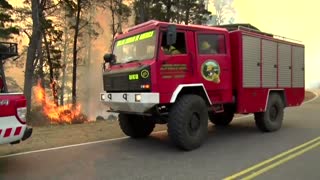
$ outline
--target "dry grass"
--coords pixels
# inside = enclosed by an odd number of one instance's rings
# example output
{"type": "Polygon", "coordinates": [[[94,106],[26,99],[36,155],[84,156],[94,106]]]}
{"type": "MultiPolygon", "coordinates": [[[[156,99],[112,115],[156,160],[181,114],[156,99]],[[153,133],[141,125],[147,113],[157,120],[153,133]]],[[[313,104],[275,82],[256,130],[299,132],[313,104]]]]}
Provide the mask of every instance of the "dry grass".
{"type": "Polygon", "coordinates": [[[315,94],[309,91],[305,91],[305,100],[303,101],[307,101],[315,97],[315,94]]]}

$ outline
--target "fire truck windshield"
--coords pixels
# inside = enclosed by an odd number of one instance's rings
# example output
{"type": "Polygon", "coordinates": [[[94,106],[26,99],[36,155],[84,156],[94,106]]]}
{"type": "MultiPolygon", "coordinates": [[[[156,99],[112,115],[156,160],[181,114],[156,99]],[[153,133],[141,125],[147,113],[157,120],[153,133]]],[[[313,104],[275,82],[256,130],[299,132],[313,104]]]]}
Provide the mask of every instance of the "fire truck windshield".
{"type": "Polygon", "coordinates": [[[140,61],[144,60],[151,59],[153,58],[155,54],[156,42],[155,43],[156,37],[156,31],[154,30],[150,30],[152,31],[149,31],[138,34],[118,40],[115,42],[113,54],[116,56],[116,63],[126,63],[134,61],[140,61]]]}

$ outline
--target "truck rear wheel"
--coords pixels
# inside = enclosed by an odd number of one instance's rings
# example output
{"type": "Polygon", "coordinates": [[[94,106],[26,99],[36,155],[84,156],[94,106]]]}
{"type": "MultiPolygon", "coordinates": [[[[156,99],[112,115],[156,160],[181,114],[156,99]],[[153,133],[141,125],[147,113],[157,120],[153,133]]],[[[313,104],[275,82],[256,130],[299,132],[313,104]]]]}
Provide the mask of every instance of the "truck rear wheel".
{"type": "Polygon", "coordinates": [[[224,112],[220,113],[217,113],[209,112],[209,118],[211,122],[217,126],[225,126],[229,125],[232,120],[233,120],[235,110],[233,105],[225,105],[224,108],[224,112]]]}
{"type": "Polygon", "coordinates": [[[269,132],[276,131],[280,129],[282,125],[284,113],[284,103],[280,95],[276,93],[271,93],[268,100],[267,108],[265,112],[260,112],[253,114],[255,115],[255,119],[256,125],[258,129],[264,132],[269,132]]]}
{"type": "Polygon", "coordinates": [[[126,135],[131,137],[134,138],[143,138],[149,136],[153,130],[155,126],[155,122],[153,121],[152,120],[140,115],[133,115],[123,114],[119,114],[119,124],[122,130],[126,135]]]}
{"type": "Polygon", "coordinates": [[[207,135],[208,131],[208,113],[206,104],[204,100],[200,96],[194,95],[184,95],[178,99],[176,103],[172,106],[169,113],[168,126],[168,134],[170,138],[174,143],[176,145],[180,148],[186,150],[190,150],[195,149],[201,146],[205,139],[207,135]]]}

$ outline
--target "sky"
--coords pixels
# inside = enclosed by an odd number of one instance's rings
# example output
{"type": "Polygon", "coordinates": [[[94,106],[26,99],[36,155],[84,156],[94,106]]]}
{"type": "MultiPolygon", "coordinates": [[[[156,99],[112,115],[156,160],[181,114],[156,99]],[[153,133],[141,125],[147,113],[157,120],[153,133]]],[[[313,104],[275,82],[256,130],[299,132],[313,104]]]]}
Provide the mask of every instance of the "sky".
{"type": "Polygon", "coordinates": [[[262,31],[302,41],[305,46],[305,63],[306,87],[308,88],[313,87],[315,83],[320,82],[320,33],[319,35],[320,24],[318,19],[320,16],[320,1],[316,0],[306,0],[302,1],[298,0],[234,0],[233,6],[236,11],[236,18],[235,16],[236,23],[250,23],[262,31]]]}

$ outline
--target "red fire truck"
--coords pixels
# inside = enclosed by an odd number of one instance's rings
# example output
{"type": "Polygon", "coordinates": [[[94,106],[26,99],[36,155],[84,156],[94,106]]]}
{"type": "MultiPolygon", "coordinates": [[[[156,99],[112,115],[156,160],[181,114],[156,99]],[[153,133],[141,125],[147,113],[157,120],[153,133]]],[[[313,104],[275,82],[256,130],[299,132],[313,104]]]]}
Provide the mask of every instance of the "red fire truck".
{"type": "Polygon", "coordinates": [[[263,32],[248,24],[239,24],[214,27],[195,25],[185,25],[162,22],[152,20],[131,28],[126,32],[118,35],[115,39],[112,53],[104,55],[103,82],[104,91],[100,95],[100,100],[109,107],[108,111],[119,113],[119,119],[120,127],[126,135],[135,138],[147,137],[153,130],[156,123],[167,123],[169,138],[179,147],[185,150],[190,150],[200,147],[207,135],[208,119],[217,126],[226,126],[233,120],[234,114],[246,114],[253,113],[256,125],[262,132],[272,132],[281,128],[283,120],[285,107],[298,106],[304,101],[304,44],[263,32]]]}
{"type": "Polygon", "coordinates": [[[13,57],[18,55],[17,44],[15,43],[0,42],[0,144],[14,144],[18,143],[22,140],[23,141],[27,139],[31,136],[32,132],[32,127],[28,127],[26,123],[26,100],[25,96],[21,93],[9,93],[8,91],[3,65],[6,59],[13,57]]]}

